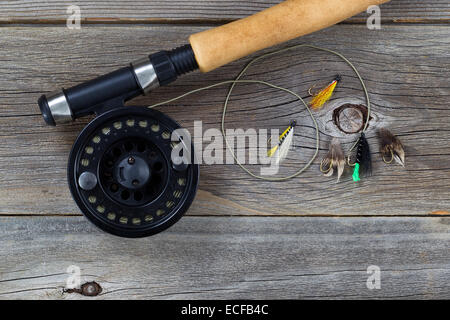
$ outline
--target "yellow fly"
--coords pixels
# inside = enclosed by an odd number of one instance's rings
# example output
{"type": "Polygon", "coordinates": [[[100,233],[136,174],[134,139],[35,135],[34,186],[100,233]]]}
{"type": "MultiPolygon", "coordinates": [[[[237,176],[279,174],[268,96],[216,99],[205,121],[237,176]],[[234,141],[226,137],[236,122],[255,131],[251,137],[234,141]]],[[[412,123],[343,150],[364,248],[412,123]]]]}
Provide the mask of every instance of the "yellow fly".
{"type": "Polygon", "coordinates": [[[267,153],[268,157],[273,157],[276,153],[278,161],[280,161],[286,156],[290,146],[292,142],[293,134],[293,128],[295,127],[296,123],[297,122],[293,121],[291,123],[283,133],[279,136],[279,140],[278,144],[271,148],[267,153]]]}
{"type": "Polygon", "coordinates": [[[333,81],[325,88],[320,91],[316,94],[315,94],[310,103],[311,108],[315,110],[320,109],[331,97],[338,83],[341,79],[340,75],[337,75],[333,81]]]}

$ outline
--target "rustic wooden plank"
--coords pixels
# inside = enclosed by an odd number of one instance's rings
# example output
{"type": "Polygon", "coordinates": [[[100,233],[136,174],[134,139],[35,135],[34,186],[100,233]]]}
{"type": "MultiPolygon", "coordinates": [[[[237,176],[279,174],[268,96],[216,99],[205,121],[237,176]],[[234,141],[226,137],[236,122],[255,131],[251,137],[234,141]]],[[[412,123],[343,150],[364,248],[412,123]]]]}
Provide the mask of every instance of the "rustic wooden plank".
{"type": "Polygon", "coordinates": [[[0,259],[0,299],[76,299],[85,297],[75,293],[63,293],[68,275],[66,271],[70,265],[81,267],[81,283],[96,281],[104,289],[97,299],[240,299],[377,298],[450,299],[450,264],[448,248],[450,244],[450,218],[334,218],[216,217],[186,217],[169,230],[156,236],[138,240],[118,238],[101,232],[79,217],[0,217],[0,259]],[[381,289],[369,290],[366,285],[368,277],[367,268],[373,264],[380,268],[381,289]]]}
{"type": "MultiPolygon", "coordinates": [[[[93,0],[95,1],[80,0],[75,3],[69,0],[50,0],[42,1],[21,0],[17,1],[0,1],[0,23],[64,23],[68,16],[67,11],[68,7],[75,4],[79,6],[81,10],[83,23],[184,23],[203,22],[222,23],[247,16],[279,3],[279,0],[245,1],[221,0],[211,0],[181,1],[174,0],[146,1],[142,0],[132,1],[127,0],[113,1],[93,0]]],[[[450,4],[445,0],[422,0],[418,1],[396,0],[382,6],[382,21],[387,22],[419,23],[428,22],[436,22],[441,23],[450,21],[450,4]]],[[[348,20],[348,22],[365,23],[368,14],[364,13],[348,20]]]]}
{"type": "MultiPolygon", "coordinates": [[[[373,118],[368,135],[374,158],[374,176],[356,185],[347,176],[340,184],[319,175],[317,159],[312,169],[287,184],[262,182],[246,176],[236,165],[202,165],[200,191],[189,213],[196,215],[420,215],[449,212],[450,185],[449,140],[450,134],[446,120],[450,115],[448,107],[449,85],[449,29],[444,26],[390,26],[380,31],[369,31],[363,26],[339,25],[290,43],[313,43],[338,50],[347,56],[357,65],[367,82],[373,104],[373,118]],[[380,161],[374,129],[386,125],[402,139],[407,149],[407,167],[387,166],[380,161]]],[[[114,69],[151,52],[183,44],[190,33],[205,29],[201,27],[123,27],[85,27],[79,32],[71,32],[64,28],[46,26],[44,34],[40,28],[3,27],[0,40],[4,54],[0,58],[0,89],[0,125],[2,129],[0,149],[0,214],[79,214],[66,185],[66,164],[71,145],[87,120],[82,120],[73,125],[45,127],[35,103],[40,94],[62,86],[67,87],[114,69]]],[[[314,84],[329,81],[338,71],[343,77],[343,83],[337,90],[334,100],[318,114],[322,142],[320,156],[324,154],[331,136],[340,136],[347,150],[356,136],[341,134],[330,121],[333,107],[349,101],[363,102],[359,84],[347,66],[331,55],[298,49],[254,67],[249,74],[249,78],[268,80],[303,94],[314,84]]],[[[311,156],[314,143],[311,121],[290,97],[275,91],[252,85],[239,87],[232,99],[227,120],[227,128],[248,128],[250,119],[253,128],[283,128],[294,116],[300,124],[295,142],[301,148],[292,153],[281,173],[291,173],[311,156]]],[[[221,105],[227,88],[218,88],[160,108],[192,131],[194,121],[202,120],[204,129],[220,127],[221,105]]],[[[175,83],[136,100],[135,104],[147,105],[214,82],[232,78],[247,60],[242,60],[205,75],[195,74],[185,76],[175,83]]],[[[252,166],[252,170],[258,173],[259,166],[252,166]]]]}

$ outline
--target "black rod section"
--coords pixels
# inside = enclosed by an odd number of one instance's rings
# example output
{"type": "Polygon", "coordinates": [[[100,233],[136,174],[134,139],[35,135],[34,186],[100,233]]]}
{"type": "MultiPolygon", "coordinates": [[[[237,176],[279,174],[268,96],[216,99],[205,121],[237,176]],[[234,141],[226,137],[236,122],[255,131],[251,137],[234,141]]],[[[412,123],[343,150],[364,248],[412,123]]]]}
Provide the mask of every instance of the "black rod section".
{"type": "Polygon", "coordinates": [[[63,89],[47,96],[43,94],[38,101],[41,112],[47,124],[52,125],[68,122],[83,116],[94,113],[102,113],[108,108],[122,106],[124,102],[159,86],[166,85],[176,80],[178,76],[199,69],[191,46],[189,44],[169,51],[161,51],[151,55],[145,59],[115,71],[67,89],[63,89]]]}

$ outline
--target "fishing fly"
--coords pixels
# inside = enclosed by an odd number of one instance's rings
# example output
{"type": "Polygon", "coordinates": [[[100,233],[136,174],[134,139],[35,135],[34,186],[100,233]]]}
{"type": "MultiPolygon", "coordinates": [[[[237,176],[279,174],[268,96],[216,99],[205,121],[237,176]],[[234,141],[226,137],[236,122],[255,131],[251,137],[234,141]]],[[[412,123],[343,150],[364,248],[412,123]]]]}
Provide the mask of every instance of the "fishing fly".
{"type": "Polygon", "coordinates": [[[271,148],[267,153],[268,157],[271,157],[275,159],[275,163],[277,164],[281,162],[282,160],[286,158],[292,143],[294,135],[294,127],[296,126],[296,122],[294,119],[290,124],[285,130],[279,137],[278,142],[278,144],[271,148]]]}
{"type": "Polygon", "coordinates": [[[387,164],[391,164],[394,160],[399,164],[404,167],[405,165],[405,152],[402,144],[400,140],[392,133],[388,129],[384,128],[380,128],[378,131],[378,135],[380,143],[380,152],[382,156],[383,161],[387,164]]]}
{"type": "Polygon", "coordinates": [[[311,94],[311,87],[308,91],[309,94],[313,96],[312,101],[311,99],[310,105],[313,110],[317,110],[323,107],[323,106],[326,102],[330,100],[337,85],[341,80],[341,76],[340,75],[336,75],[333,81],[323,89],[319,91],[319,92],[315,94],[311,94]]]}
{"type": "Polygon", "coordinates": [[[355,162],[351,165],[349,161],[349,165],[354,167],[352,177],[355,182],[361,181],[360,180],[361,175],[366,177],[372,175],[372,163],[369,143],[366,138],[364,132],[362,132],[358,140],[356,149],[356,153],[355,162]]]}
{"type": "Polygon", "coordinates": [[[345,165],[345,157],[340,142],[338,138],[334,137],[331,141],[328,153],[322,160],[320,166],[320,170],[325,176],[330,177],[336,172],[337,176],[337,181],[338,183],[344,171],[345,165]]]}

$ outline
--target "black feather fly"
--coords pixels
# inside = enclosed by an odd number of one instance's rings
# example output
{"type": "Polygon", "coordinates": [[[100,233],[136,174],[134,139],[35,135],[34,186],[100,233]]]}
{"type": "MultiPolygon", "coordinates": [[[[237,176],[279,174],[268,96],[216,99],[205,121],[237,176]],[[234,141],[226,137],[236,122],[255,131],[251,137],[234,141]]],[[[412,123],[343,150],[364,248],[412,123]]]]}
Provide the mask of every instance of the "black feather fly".
{"type": "Polygon", "coordinates": [[[352,174],[353,181],[360,181],[360,175],[366,176],[370,176],[372,173],[372,165],[370,149],[369,145],[364,133],[361,134],[359,138],[357,147],[355,163],[354,167],[353,176],[352,174]]]}

